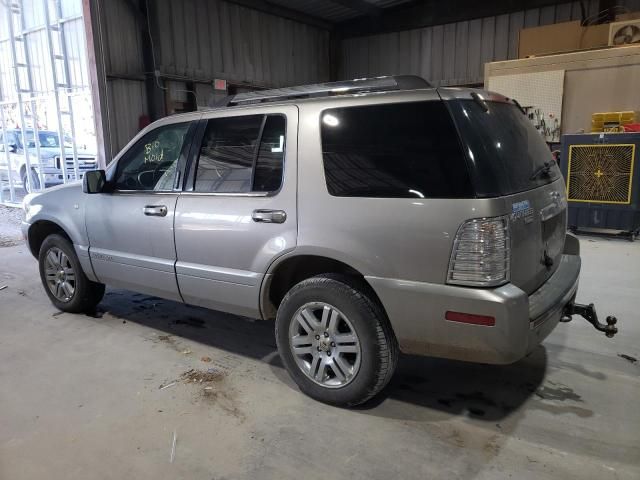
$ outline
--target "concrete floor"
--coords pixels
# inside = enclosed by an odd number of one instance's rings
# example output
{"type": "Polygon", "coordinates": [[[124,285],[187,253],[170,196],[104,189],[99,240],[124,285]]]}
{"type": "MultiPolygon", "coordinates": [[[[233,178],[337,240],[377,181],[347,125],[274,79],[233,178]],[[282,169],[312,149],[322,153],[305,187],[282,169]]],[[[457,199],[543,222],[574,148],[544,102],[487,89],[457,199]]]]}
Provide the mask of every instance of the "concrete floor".
{"type": "Polygon", "coordinates": [[[527,359],[505,368],[423,358],[403,357],[391,385],[378,400],[354,411],[334,408],[306,399],[289,379],[276,354],[272,323],[255,322],[119,290],[110,290],[95,316],[61,314],[49,303],[40,286],[36,262],[22,245],[0,248],[0,284],[9,286],[0,292],[0,479],[205,479],[417,479],[440,478],[471,479],[640,479],[640,365],[618,355],[640,358],[640,242],[582,237],[584,268],[579,301],[595,301],[601,313],[614,313],[619,317],[621,334],[611,341],[580,320],[560,325],[548,340],[527,359]],[[180,376],[192,369],[213,372],[212,382],[188,383],[180,376]],[[170,461],[175,432],[175,451],[170,461]]]}

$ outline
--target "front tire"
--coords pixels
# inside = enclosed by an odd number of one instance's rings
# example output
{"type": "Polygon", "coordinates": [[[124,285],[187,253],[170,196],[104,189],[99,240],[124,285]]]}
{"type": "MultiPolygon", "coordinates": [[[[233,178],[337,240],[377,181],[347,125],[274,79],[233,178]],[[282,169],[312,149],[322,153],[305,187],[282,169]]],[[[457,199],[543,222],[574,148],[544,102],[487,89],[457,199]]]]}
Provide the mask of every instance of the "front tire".
{"type": "Polygon", "coordinates": [[[39,256],[39,269],[42,283],[47,294],[53,304],[62,311],[73,313],[87,312],[92,311],[103,298],[106,285],[89,280],[84,273],[72,244],[64,236],[57,234],[52,234],[45,239],[40,249],[39,256]]]}
{"type": "Polygon", "coordinates": [[[310,397],[325,403],[341,406],[354,406],[365,402],[381,391],[391,379],[397,362],[398,348],[396,340],[383,309],[367,292],[367,288],[349,277],[338,275],[321,275],[304,280],[293,287],[285,296],[278,310],[276,321],[276,339],[280,355],[287,370],[300,389],[310,397]]]}
{"type": "Polygon", "coordinates": [[[21,176],[23,187],[27,193],[34,193],[40,189],[40,181],[36,172],[32,170],[28,176],[26,168],[22,173],[22,178],[21,176]]]}

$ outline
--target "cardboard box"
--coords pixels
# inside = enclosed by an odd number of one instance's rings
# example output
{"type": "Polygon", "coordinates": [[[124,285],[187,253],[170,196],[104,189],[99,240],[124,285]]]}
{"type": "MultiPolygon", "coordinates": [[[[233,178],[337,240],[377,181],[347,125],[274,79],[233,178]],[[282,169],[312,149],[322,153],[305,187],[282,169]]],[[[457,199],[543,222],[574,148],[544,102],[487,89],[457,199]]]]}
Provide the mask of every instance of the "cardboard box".
{"type": "Polygon", "coordinates": [[[609,24],[604,24],[582,27],[579,21],[571,21],[544,26],[528,28],[520,30],[519,39],[519,58],[524,58],[532,56],[573,51],[604,46],[608,45],[609,24]]]}
{"type": "Polygon", "coordinates": [[[631,13],[627,13],[616,15],[615,20],[616,22],[621,21],[640,19],[640,12],[629,12],[631,13]]]}

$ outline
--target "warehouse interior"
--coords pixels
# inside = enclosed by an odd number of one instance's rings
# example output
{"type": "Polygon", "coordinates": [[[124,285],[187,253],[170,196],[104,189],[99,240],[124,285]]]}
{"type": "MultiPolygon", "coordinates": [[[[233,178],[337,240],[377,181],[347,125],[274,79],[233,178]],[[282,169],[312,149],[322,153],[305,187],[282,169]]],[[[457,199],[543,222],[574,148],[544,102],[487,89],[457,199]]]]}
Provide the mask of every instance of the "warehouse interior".
{"type": "MultiPolygon", "coordinates": [[[[640,0],[525,1],[413,0],[0,0],[0,382],[0,479],[112,478],[277,479],[299,478],[622,479],[640,479],[640,413],[633,403],[640,393],[640,325],[637,320],[640,273],[640,31],[640,0]],[[491,365],[445,354],[400,348],[396,372],[381,393],[354,408],[340,408],[309,398],[288,373],[275,333],[277,301],[270,304],[274,314],[259,321],[238,310],[209,310],[206,302],[186,301],[179,287],[176,298],[108,283],[103,301],[88,313],[68,313],[50,303],[30,220],[34,216],[77,218],[97,196],[125,198],[132,192],[91,191],[88,172],[108,171],[156,125],[169,125],[174,117],[190,120],[267,103],[269,95],[313,106],[318,91],[329,91],[327,102],[381,96],[386,92],[353,88],[365,79],[399,83],[404,76],[420,76],[440,98],[470,95],[484,109],[487,100],[513,103],[541,137],[560,176],[554,206],[567,212],[560,236],[579,240],[580,280],[568,323],[565,314],[547,338],[515,363],[491,365]],[[59,193],[74,187],[80,196],[66,203],[59,193]],[[309,86],[305,94],[287,87],[309,86]],[[45,199],[55,198],[48,212],[45,199]]],[[[413,210],[377,209],[369,202],[360,217],[372,242],[388,242],[380,255],[347,235],[337,219],[325,236],[345,239],[343,248],[369,254],[371,265],[387,264],[405,235],[384,225],[407,225],[416,218],[413,210]]],[[[186,177],[174,181],[175,204],[167,218],[185,216],[184,231],[234,231],[252,235],[246,224],[263,221],[270,227],[281,220],[254,216],[224,207],[185,212],[176,207],[188,189],[189,148],[179,158],[186,177]]],[[[417,278],[402,278],[400,265],[443,255],[452,264],[461,226],[438,232],[428,223],[414,237],[425,243],[424,253],[394,263],[397,283],[411,284],[417,278]],[[450,250],[438,250],[428,243],[445,236],[450,250]]],[[[152,236],[179,233],[177,220],[153,234],[118,230],[98,208],[85,218],[119,243],[127,238],[149,248],[135,251],[139,265],[162,249],[152,236]]],[[[296,146],[298,170],[283,170],[299,183],[291,202],[302,206],[302,165],[322,156],[308,151],[302,106],[299,130],[287,130],[287,147],[296,146]]],[[[505,199],[511,224],[528,216],[545,218],[546,210],[513,190],[505,199]]],[[[94,254],[60,226],[53,230],[71,241],[84,266],[115,260],[105,248],[94,254]]],[[[215,274],[250,278],[256,271],[220,265],[215,274]]],[[[331,218],[334,196],[313,211],[318,222],[331,218]]],[[[191,243],[191,247],[231,257],[224,245],[191,243]]],[[[170,271],[179,284],[179,248],[173,243],[170,271]]],[[[297,241],[311,231],[298,208],[297,241]]],[[[282,233],[259,251],[275,251],[287,239],[282,233]]],[[[237,194],[206,193],[201,197],[232,202],[237,194]]],[[[555,236],[543,229],[545,263],[555,236]]],[[[372,281],[362,288],[386,308],[372,281]]],[[[454,196],[433,205],[439,211],[460,200],[454,196]]],[[[343,257],[330,262],[361,273],[343,257]]],[[[279,136],[270,153],[282,152],[284,136],[279,136]]],[[[156,207],[155,199],[122,210],[156,207]]],[[[308,271],[325,273],[308,255],[308,271]]],[[[448,287],[451,271],[443,271],[439,287],[448,287]]],[[[202,140],[203,125],[185,137],[202,140]]],[[[473,210],[492,198],[477,195],[473,210]]],[[[411,205],[429,203],[420,191],[411,205]]],[[[236,237],[238,251],[253,240],[236,237]]],[[[397,311],[416,311],[403,299],[397,311]]],[[[259,146],[267,120],[274,112],[268,110],[260,130],[259,146]]],[[[254,171],[261,151],[258,145],[253,161],[254,171]]],[[[491,342],[478,336],[482,348],[491,342]]]]}

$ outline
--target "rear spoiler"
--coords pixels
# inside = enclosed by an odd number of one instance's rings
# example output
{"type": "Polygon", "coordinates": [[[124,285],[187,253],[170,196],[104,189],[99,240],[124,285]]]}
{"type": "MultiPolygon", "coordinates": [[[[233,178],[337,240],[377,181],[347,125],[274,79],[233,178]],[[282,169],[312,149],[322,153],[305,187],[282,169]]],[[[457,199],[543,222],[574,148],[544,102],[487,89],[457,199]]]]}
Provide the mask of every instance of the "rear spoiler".
{"type": "Polygon", "coordinates": [[[489,110],[488,106],[486,102],[513,103],[522,113],[526,115],[526,112],[517,100],[510,98],[499,93],[481,89],[459,88],[452,88],[440,87],[435,89],[442,100],[463,99],[467,100],[472,99],[478,103],[485,111],[489,110]]]}

